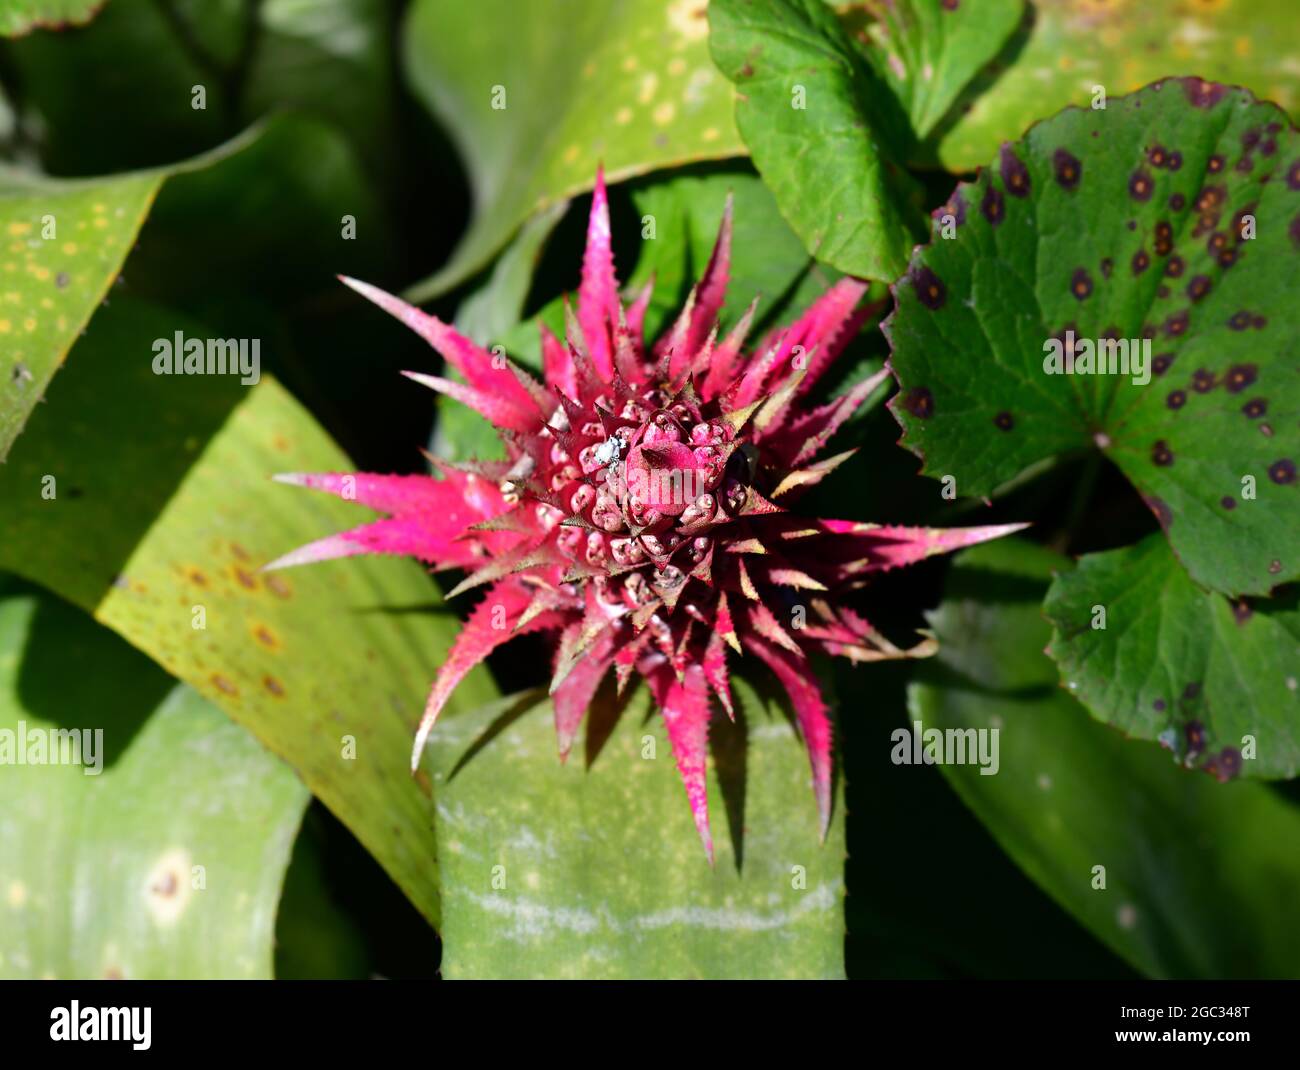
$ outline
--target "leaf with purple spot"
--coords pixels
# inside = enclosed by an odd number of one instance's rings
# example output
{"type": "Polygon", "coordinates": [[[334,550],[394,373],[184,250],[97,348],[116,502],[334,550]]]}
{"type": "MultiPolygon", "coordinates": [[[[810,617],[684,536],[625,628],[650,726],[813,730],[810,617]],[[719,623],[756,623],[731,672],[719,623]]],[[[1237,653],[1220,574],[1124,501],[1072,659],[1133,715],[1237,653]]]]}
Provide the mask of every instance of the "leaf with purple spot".
{"type": "Polygon", "coordinates": [[[1300,517],[1300,376],[1300,315],[1290,290],[1300,259],[1300,138],[1283,112],[1246,92],[1189,78],[1156,83],[1101,110],[1069,109],[1033,128],[934,213],[931,245],[915,251],[908,274],[896,285],[897,310],[885,324],[901,389],[892,406],[905,431],[903,443],[924,458],[924,473],[955,476],[960,493],[985,496],[1038,462],[1064,452],[1100,449],[1137,488],[1195,582],[1227,595],[1261,595],[1300,576],[1295,534],[1300,517]],[[1098,354],[1118,364],[1119,373],[1097,374],[1098,354]]]}
{"type": "Polygon", "coordinates": [[[1289,779],[1300,771],[1300,609],[1295,588],[1274,599],[1229,599],[1196,587],[1159,535],[1153,534],[1132,547],[1084,556],[1075,570],[1058,574],[1043,605],[1054,630],[1048,653],[1057,661],[1068,689],[1101,720],[1136,738],[1163,741],[1181,763],[1226,781],[1241,776],[1289,779]]]}

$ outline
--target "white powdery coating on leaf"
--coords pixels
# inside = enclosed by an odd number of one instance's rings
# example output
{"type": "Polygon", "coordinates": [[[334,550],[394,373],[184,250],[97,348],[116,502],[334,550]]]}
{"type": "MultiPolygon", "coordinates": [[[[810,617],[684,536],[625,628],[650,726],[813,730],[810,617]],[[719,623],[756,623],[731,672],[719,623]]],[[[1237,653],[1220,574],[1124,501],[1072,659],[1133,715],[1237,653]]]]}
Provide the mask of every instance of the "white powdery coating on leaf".
{"type": "Polygon", "coordinates": [[[522,943],[562,932],[588,935],[604,930],[615,936],[678,927],[719,931],[754,932],[784,929],[809,914],[838,909],[842,896],[842,881],[834,879],[803,893],[791,908],[764,913],[726,908],[676,907],[636,916],[621,922],[603,905],[593,910],[575,907],[552,907],[536,901],[494,894],[480,894],[463,888],[452,894],[464,896],[485,912],[510,920],[513,924],[499,932],[509,940],[522,943]]]}

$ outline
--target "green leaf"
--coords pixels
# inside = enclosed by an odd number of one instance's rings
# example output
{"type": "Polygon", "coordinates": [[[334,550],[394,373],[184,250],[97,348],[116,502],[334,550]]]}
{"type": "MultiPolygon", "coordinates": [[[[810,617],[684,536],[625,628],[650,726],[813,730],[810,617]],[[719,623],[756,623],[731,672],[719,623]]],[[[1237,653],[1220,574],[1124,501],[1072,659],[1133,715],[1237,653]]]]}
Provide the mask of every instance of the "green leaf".
{"type": "Polygon", "coordinates": [[[0,365],[0,461],[4,460],[32,411],[118,274],[161,185],[169,175],[198,170],[241,151],[259,136],[252,131],[208,153],[170,168],[119,176],[84,180],[55,180],[0,166],[0,314],[0,336],[5,356],[0,365]]]}
{"type": "Polygon", "coordinates": [[[951,171],[969,171],[984,163],[1003,141],[1018,138],[1031,123],[1068,105],[1089,106],[1099,85],[1112,95],[1129,92],[1171,73],[1195,73],[1204,78],[1247,88],[1295,113],[1300,103],[1300,71],[1295,62],[1300,36],[1293,0],[1253,0],[1242,2],[1166,0],[1066,3],[1055,0],[1031,0],[1031,14],[997,63],[976,81],[937,136],[939,161],[951,171]]]}
{"type": "MultiPolygon", "coordinates": [[[[387,0],[262,0],[253,6],[258,26],[239,99],[246,118],[267,113],[288,107],[323,118],[349,139],[371,174],[385,179],[398,165],[397,109],[393,103],[393,88],[397,77],[391,37],[394,32],[392,6],[387,0]]],[[[194,0],[195,13],[209,6],[211,0],[194,0]]]]}
{"type": "Polygon", "coordinates": [[[465,297],[458,306],[455,318],[456,327],[467,336],[485,343],[498,341],[504,333],[520,322],[538,263],[547,240],[567,210],[569,202],[560,201],[529,219],[500,256],[483,284],[465,297]]]}
{"type": "Polygon", "coordinates": [[[0,781],[5,847],[0,856],[0,883],[5,921],[0,939],[0,976],[12,978],[270,978],[277,904],[294,837],[310,795],[290,770],[189,687],[175,684],[140,654],[65,602],[10,587],[0,598],[0,749],[10,746],[0,781]],[[16,764],[54,750],[83,764],[16,764]]]}
{"type": "Polygon", "coordinates": [[[736,122],[755,163],[793,229],[817,258],[849,274],[878,279],[892,279],[904,270],[910,249],[921,233],[917,188],[894,161],[906,150],[907,122],[892,92],[843,30],[825,0],[716,0],[710,5],[711,45],[715,62],[736,87],[736,122]]]}
{"type": "Polygon", "coordinates": [[[0,460],[4,459],[47,385],[117,274],[160,183],[160,174],[139,175],[89,182],[70,182],[33,178],[17,171],[0,170],[0,241],[4,242],[0,288],[0,334],[6,356],[0,368],[0,460]]]}
{"type": "Polygon", "coordinates": [[[736,120],[755,161],[797,232],[817,257],[853,275],[889,279],[900,273],[919,230],[915,190],[896,162],[911,154],[913,142],[928,135],[952,106],[959,92],[1008,40],[1023,11],[1020,1],[981,6],[966,4],[953,9],[937,0],[911,0],[889,5],[880,23],[855,7],[841,21],[823,0],[719,0],[710,8],[714,59],[737,86],[736,120]]]}
{"type": "Polygon", "coordinates": [[[1235,603],[1195,586],[1158,534],[1128,548],[1083,556],[1077,569],[1056,577],[1043,608],[1055,630],[1048,653],[1056,660],[1071,692],[1101,720],[1143,740],[1166,738],[1184,761],[1226,779],[1233,776],[1294,777],[1300,769],[1300,697],[1297,693],[1297,666],[1300,653],[1300,609],[1294,588],[1270,600],[1243,599],[1235,603]],[[1252,737],[1258,754],[1253,757],[1244,737],[1252,737]]]}
{"type": "Polygon", "coordinates": [[[944,241],[942,217],[935,220],[933,243],[915,253],[907,279],[896,287],[897,311],[886,325],[901,391],[890,404],[905,429],[904,444],[923,457],[925,474],[956,476],[958,493],[985,496],[1032,465],[1062,452],[1099,447],[1140,491],[1194,580],[1220,592],[1260,594],[1300,575],[1294,532],[1300,515],[1295,463],[1300,457],[1300,383],[1295,374],[1300,321],[1291,289],[1300,207],[1296,133],[1282,112],[1239,91],[1187,79],[1155,84],[1100,111],[1070,109],[1036,126],[937,213],[955,221],[955,236],[944,241]],[[1123,340],[1135,357],[1148,344],[1152,360],[1117,364],[1121,372],[1059,374],[1049,346],[1063,351],[1073,330],[1079,362],[1108,338],[1123,340]],[[1244,237],[1247,213],[1255,220],[1255,238],[1244,237]]]}
{"type": "Polygon", "coordinates": [[[559,763],[549,705],[524,695],[439,722],[430,744],[438,802],[438,830],[443,886],[443,974],[448,977],[645,978],[750,977],[839,977],[843,975],[844,816],[841,789],[826,844],[819,844],[806,752],[782,709],[736,679],[737,724],[713,720],[709,788],[718,862],[711,870],[700,845],[663,725],[640,688],[620,716],[598,705],[589,716],[587,752],[559,763]]]}
{"type": "MultiPolygon", "coordinates": [[[[1024,0],[954,3],[939,0],[897,0],[883,7],[883,21],[867,23],[863,28],[868,57],[905,108],[914,138],[924,140],[948,113],[960,93],[1008,41],[1024,14],[1024,0]]],[[[858,20],[867,9],[849,8],[843,13],[848,27],[858,20]]]]}
{"type": "Polygon", "coordinates": [[[406,70],[416,96],[447,126],[468,167],[475,213],[460,246],[440,272],[412,287],[406,299],[420,303],[448,290],[485,266],[527,217],[558,201],[591,189],[601,162],[611,182],[683,162],[740,155],[744,152],[731,118],[730,89],[710,63],[706,45],[708,27],[701,0],[586,0],[578,5],[556,0],[521,5],[513,0],[483,0],[470,6],[454,0],[416,0],[404,29],[406,70]]]}
{"type": "Polygon", "coordinates": [[[728,194],[733,198],[733,241],[726,304],[720,315],[721,335],[741,317],[755,297],[759,300],[748,344],[755,347],[765,327],[794,319],[840,277],[840,272],[814,261],[780,212],[776,198],[746,163],[700,173],[682,172],[632,184],[631,195],[645,235],[647,223],[653,223],[653,236],[644,239],[626,290],[635,292],[653,277],[656,285],[646,317],[646,331],[651,338],[670,328],[687,299],[690,290],[703,273],[715,244],[728,194]]]}
{"type": "Polygon", "coordinates": [[[1051,571],[1068,567],[1068,561],[1023,541],[1010,539],[971,550],[959,557],[950,575],[947,597],[931,619],[943,647],[909,695],[912,713],[926,728],[999,730],[999,770],[983,776],[978,765],[941,765],[943,775],[1024,871],[1118,954],[1151,977],[1293,977],[1300,968],[1300,933],[1292,923],[1294,891],[1300,884],[1300,810],[1265,786],[1242,781],[1224,785],[1178,768],[1168,753],[1148,744],[1134,743],[1095,721],[1057,685],[1057,669],[1040,652],[1048,637],[1037,607],[1051,571]],[[1096,866],[1105,866],[1105,889],[1094,889],[1096,866]]]}
{"type": "Polygon", "coordinates": [[[156,0],[111,0],[89,26],[71,33],[36,33],[5,45],[5,59],[12,67],[26,110],[39,123],[39,147],[44,170],[61,175],[97,175],[162,165],[204,151],[245,126],[225,96],[224,60],[209,65],[197,60],[192,47],[206,48],[240,30],[238,13],[215,0],[201,0],[201,10],[207,13],[201,40],[195,33],[178,39],[176,28],[181,6],[156,0]],[[194,86],[204,87],[204,107],[195,107],[194,86]],[[104,116],[129,116],[131,121],[103,122],[104,116]]]}
{"type": "MultiPolygon", "coordinates": [[[[209,337],[206,328],[164,309],[123,298],[95,318],[72,373],[63,377],[0,475],[0,499],[5,502],[6,537],[0,545],[0,565],[41,583],[81,606],[213,701],[292,765],[308,786],[360,839],[429,920],[437,919],[436,869],[427,782],[414,781],[407,772],[411,739],[434,672],[459,627],[455,616],[439,608],[436,590],[414,561],[357,557],[287,573],[259,574],[260,565],[299,545],[363,522],[372,514],[336,499],[269,482],[276,471],[351,471],[350,462],[298,404],[270,379],[247,391],[234,376],[155,375],[151,367],[156,339],[209,337]],[[44,476],[54,476],[57,498],[43,498],[44,476]],[[195,607],[204,607],[205,627],[195,628],[195,607]]],[[[484,674],[458,689],[458,701],[474,707],[493,694],[484,674]]]]}
{"type": "Polygon", "coordinates": [[[11,37],[27,33],[36,28],[63,28],[67,26],[83,24],[90,21],[107,0],[7,0],[0,10],[0,36],[11,37]]]}

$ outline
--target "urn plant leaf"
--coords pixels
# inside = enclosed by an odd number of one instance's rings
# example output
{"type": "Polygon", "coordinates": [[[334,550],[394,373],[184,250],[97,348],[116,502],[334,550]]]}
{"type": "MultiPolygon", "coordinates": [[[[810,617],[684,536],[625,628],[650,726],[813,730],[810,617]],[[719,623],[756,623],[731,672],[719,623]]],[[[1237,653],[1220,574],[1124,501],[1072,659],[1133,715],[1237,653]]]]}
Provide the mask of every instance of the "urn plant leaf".
{"type": "Polygon", "coordinates": [[[709,7],[713,58],[736,89],[735,120],[755,163],[789,223],[813,255],[847,274],[879,279],[894,279],[906,266],[908,253],[922,232],[915,185],[895,161],[902,158],[909,138],[908,121],[891,89],[841,27],[833,10],[822,0],[714,0],[709,7]]]}
{"type": "Polygon", "coordinates": [[[1284,113],[1240,90],[1179,78],[1154,85],[1097,111],[1070,109],[1036,126],[935,213],[933,241],[915,253],[907,276],[895,287],[898,308],[885,325],[901,390],[890,404],[928,475],[955,475],[959,494],[986,495],[1030,466],[1065,451],[1099,449],[1123,471],[1145,499],[1193,580],[1227,594],[1261,594],[1300,575],[1294,532],[1300,515],[1300,379],[1296,374],[1300,317],[1291,290],[1300,238],[1300,141],[1284,113]]]}
{"type": "MultiPolygon", "coordinates": [[[[0,565],[43,584],[85,609],[215,703],[292,765],[308,786],[360,839],[429,920],[438,916],[429,788],[406,773],[410,739],[434,671],[458,627],[454,615],[439,613],[437,592],[417,565],[373,558],[287,575],[259,572],[260,567],[288,549],[356,520],[348,505],[323,496],[297,494],[270,481],[271,473],[289,470],[351,470],[348,460],[300,406],[268,378],[250,390],[232,376],[156,375],[151,367],[156,339],[208,337],[203,326],[159,307],[123,297],[99,314],[79,347],[79,364],[33,420],[31,429],[0,474],[5,530],[0,546],[0,565]]],[[[455,701],[477,706],[493,692],[480,674],[464,684],[455,701]]]]}
{"type": "Polygon", "coordinates": [[[11,37],[27,33],[35,29],[56,29],[83,24],[91,20],[107,0],[7,0],[0,10],[0,36],[11,37]]]}
{"type": "Polygon", "coordinates": [[[276,910],[291,849],[309,794],[293,772],[191,688],[176,683],[139,653],[66,602],[9,584],[0,593],[0,748],[11,747],[0,776],[0,912],[0,976],[11,978],[270,978],[276,910]],[[79,756],[82,765],[17,764],[20,756],[32,762],[51,747],[67,758],[79,756]]]}
{"type": "Polygon", "coordinates": [[[808,791],[808,756],[788,717],[741,680],[735,679],[737,724],[714,718],[708,788],[715,810],[716,865],[711,868],[700,852],[662,719],[651,715],[646,689],[638,690],[620,715],[607,705],[564,765],[558,763],[551,705],[525,695],[440,722],[430,741],[438,815],[437,830],[443,888],[443,974],[449,978],[502,977],[578,978],[836,977],[843,976],[844,810],[839,799],[826,843],[818,843],[818,813],[808,791]]]}
{"type": "Polygon", "coordinates": [[[1025,542],[1010,540],[969,551],[955,562],[944,602],[931,618],[942,647],[909,693],[912,716],[929,729],[999,729],[999,770],[983,776],[978,765],[942,765],[943,775],[1023,870],[1101,940],[1145,974],[1155,977],[1294,977],[1300,968],[1300,933],[1292,923],[1292,890],[1300,880],[1300,809],[1265,785],[1242,781],[1226,784],[1179,768],[1168,752],[1148,743],[1134,743],[1094,720],[1057,685],[1057,669],[1041,652],[1049,632],[1038,605],[1052,571],[1069,569],[1067,560],[1025,542]],[[1095,888],[1097,866],[1104,866],[1105,888],[1095,888]]]}
{"type": "Polygon", "coordinates": [[[454,321],[460,331],[471,338],[495,341],[520,322],[537,267],[547,241],[568,209],[569,201],[560,201],[533,216],[524,224],[497,260],[484,283],[466,296],[459,304],[454,321]]]}
{"type": "Polygon", "coordinates": [[[1158,534],[1131,547],[1082,557],[1077,569],[1058,575],[1043,606],[1054,629],[1050,650],[1071,690],[1096,716],[1135,738],[1162,739],[1187,763],[1223,779],[1241,776],[1288,778],[1300,771],[1300,613],[1294,588],[1274,598],[1230,600],[1194,585],[1158,534]]]}
{"type": "Polygon", "coordinates": [[[840,272],[814,260],[781,214],[777,199],[747,163],[736,163],[701,173],[681,173],[632,184],[631,197],[644,231],[651,224],[653,239],[646,240],[634,269],[629,274],[626,289],[634,293],[653,279],[654,288],[646,315],[646,329],[651,335],[665,329],[708,264],[728,197],[732,200],[733,245],[729,289],[731,297],[720,316],[721,333],[730,329],[747,312],[749,302],[757,298],[752,330],[757,337],[770,325],[800,313],[840,277],[840,272]]]}
{"type": "Polygon", "coordinates": [[[144,174],[81,183],[37,178],[16,171],[0,170],[0,238],[4,243],[0,280],[0,340],[5,354],[0,366],[0,461],[5,456],[75,340],[118,273],[160,183],[162,175],[144,174]]]}
{"type": "Polygon", "coordinates": [[[200,152],[264,116],[287,109],[322,120],[349,141],[373,178],[386,182],[394,177],[397,143],[392,97],[395,77],[390,5],[384,0],[113,0],[91,25],[72,33],[31,34],[7,47],[26,110],[40,118],[39,148],[46,169],[57,174],[96,174],[160,165],[200,152]]]}
{"type": "Polygon", "coordinates": [[[1171,73],[1195,73],[1206,79],[1244,86],[1295,114],[1300,102],[1300,69],[1294,60],[1300,45],[1300,29],[1291,0],[1251,0],[1247,2],[1160,0],[1109,3],[1072,0],[1031,0],[1029,16],[997,63],[979,77],[934,136],[938,160],[947,170],[962,171],[984,164],[1003,141],[1018,138],[1030,124],[1070,104],[1088,105],[1099,85],[1111,96],[1127,93],[1171,73]]]}
{"type": "MultiPolygon", "coordinates": [[[[157,166],[204,151],[244,125],[228,106],[223,93],[224,75],[198,61],[188,45],[177,38],[174,17],[182,5],[141,0],[113,0],[105,5],[91,24],[69,33],[33,33],[7,44],[4,52],[29,112],[39,118],[41,161],[46,170],[59,175],[94,175],[157,166]],[[203,86],[205,107],[195,107],[194,86],[203,86]]],[[[186,5],[209,13],[205,41],[218,67],[226,64],[214,42],[239,33],[242,20],[226,3],[186,5]],[[229,24],[228,32],[215,33],[217,22],[229,24]]]]}
{"type": "Polygon", "coordinates": [[[51,380],[119,272],[162,183],[171,175],[199,169],[238,153],[260,136],[255,129],[204,155],[169,168],[94,179],[54,179],[0,166],[0,341],[0,462],[4,459],[51,380]]]}
{"type": "Polygon", "coordinates": [[[589,0],[575,5],[559,0],[520,4],[512,0],[488,0],[468,6],[455,0],[416,0],[404,28],[405,66],[415,95],[447,126],[465,161],[475,202],[469,230],[451,259],[435,275],[413,286],[406,298],[419,303],[448,290],[486,265],[527,217],[562,199],[590,190],[599,164],[611,182],[670,165],[745,154],[731,116],[731,89],[709,61],[706,0],[589,0]]]}

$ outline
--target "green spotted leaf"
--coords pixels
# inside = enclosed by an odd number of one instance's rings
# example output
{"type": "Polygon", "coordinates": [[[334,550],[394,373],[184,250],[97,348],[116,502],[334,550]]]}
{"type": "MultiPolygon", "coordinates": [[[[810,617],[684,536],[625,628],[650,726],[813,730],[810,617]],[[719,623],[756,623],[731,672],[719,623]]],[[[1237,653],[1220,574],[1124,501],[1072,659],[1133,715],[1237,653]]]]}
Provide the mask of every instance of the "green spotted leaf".
{"type": "Polygon", "coordinates": [[[997,61],[978,77],[935,137],[938,160],[949,170],[964,171],[983,164],[1003,141],[1017,139],[1030,124],[1068,105],[1089,105],[1099,85],[1111,96],[1126,93],[1172,73],[1194,73],[1206,79],[1247,87],[1261,97],[1277,102],[1294,115],[1300,105],[1300,69],[1295,58],[1300,46],[1300,26],[1291,0],[1030,0],[1028,16],[997,61]]]}
{"type": "Polygon", "coordinates": [[[21,35],[40,28],[57,29],[83,24],[91,20],[107,0],[6,0],[0,8],[0,36],[10,37],[21,35]]]}
{"type": "Polygon", "coordinates": [[[0,458],[2,462],[73,344],[118,275],[161,186],[170,175],[199,170],[239,152],[257,140],[260,131],[252,130],[211,152],[172,167],[104,178],[67,180],[50,178],[0,166],[0,405],[0,458]]]}
{"type": "Polygon", "coordinates": [[[827,842],[818,843],[816,807],[810,792],[807,754],[785,713],[735,678],[738,724],[713,720],[708,788],[718,861],[712,869],[702,851],[662,722],[641,688],[620,715],[608,707],[593,707],[585,756],[578,748],[565,765],[558,762],[550,704],[522,696],[440,721],[431,739],[443,892],[443,974],[448,977],[610,978],[841,977],[844,971],[843,865],[845,852],[842,792],[837,797],[827,842]]]}
{"type": "Polygon", "coordinates": [[[1300,575],[1295,533],[1300,510],[1296,465],[1300,455],[1300,315],[1291,292],[1300,241],[1300,141],[1284,113],[1243,91],[1184,78],[1156,84],[1098,110],[1070,109],[1034,127],[935,213],[931,244],[915,252],[907,277],[896,286],[897,310],[885,326],[901,391],[890,404],[905,431],[903,443],[922,457],[926,474],[955,476],[959,494],[986,495],[1031,466],[1063,452],[1100,449],[1140,491],[1194,581],[1225,594],[1261,594],[1300,575]]]}
{"type": "Polygon", "coordinates": [[[21,172],[4,170],[0,172],[0,335],[4,355],[0,362],[0,459],[4,458],[71,346],[117,275],[161,182],[160,174],[145,174],[87,182],[69,182],[31,177],[21,172]]]}
{"type": "Polygon", "coordinates": [[[1294,588],[1273,599],[1242,599],[1235,602],[1195,586],[1159,536],[1153,535],[1131,547],[1082,557],[1077,569],[1057,576],[1043,607],[1055,630],[1048,652],[1057,662],[1071,692],[1098,717],[1137,739],[1164,739],[1186,763],[1228,780],[1236,775],[1281,778],[1295,777],[1300,770],[1300,612],[1294,588]]]}
{"type": "Polygon", "coordinates": [[[944,776],[1017,864],[1072,915],[1132,965],[1151,977],[1294,977],[1300,969],[1300,932],[1292,923],[1296,889],[1300,887],[1300,808],[1262,784],[1239,781],[1226,784],[1180,768],[1169,753],[1151,744],[1128,741],[1110,727],[1097,723],[1059,687],[1056,667],[1041,652],[1050,632],[1038,608],[1052,571],[1068,570],[1069,561],[1020,540],[1009,539],[970,550],[955,561],[944,602],[931,619],[942,648],[908,692],[912,717],[928,729],[998,731],[998,772],[986,776],[976,764],[940,765],[944,776]]]}
{"type": "Polygon", "coordinates": [[[293,772],[193,690],[176,682],[125,643],[66,602],[10,585],[0,594],[0,808],[0,907],[0,976],[8,978],[270,978],[276,913],[290,852],[309,794],[293,772]],[[57,755],[65,764],[28,764],[57,755]]]}
{"type": "Polygon", "coordinates": [[[744,155],[731,115],[731,91],[708,58],[706,0],[545,0],[521,5],[514,0],[483,0],[470,6],[455,0],[416,0],[404,26],[405,65],[415,94],[449,129],[467,165],[475,202],[471,226],[451,259],[437,274],[413,286],[407,299],[423,302],[449,289],[484,267],[530,214],[591,188],[601,163],[610,182],[694,160],[744,155]]]}
{"type": "MultiPolygon", "coordinates": [[[[284,759],[372,853],[427,918],[437,920],[437,878],[427,778],[413,779],[408,772],[409,747],[431,680],[458,628],[456,617],[441,608],[435,588],[417,564],[399,559],[355,558],[291,572],[260,573],[260,566],[292,548],[370,519],[370,512],[333,498],[271,483],[271,474],[287,471],[350,471],[354,467],[303,409],[274,380],[248,388],[232,375],[157,375],[152,370],[157,339],[209,337],[204,326],[158,306],[123,297],[95,317],[72,369],[59,380],[0,475],[5,537],[0,540],[0,565],[48,587],[85,609],[220,707],[284,759]]],[[[456,701],[475,707],[495,693],[482,673],[458,688],[456,701]]]]}

